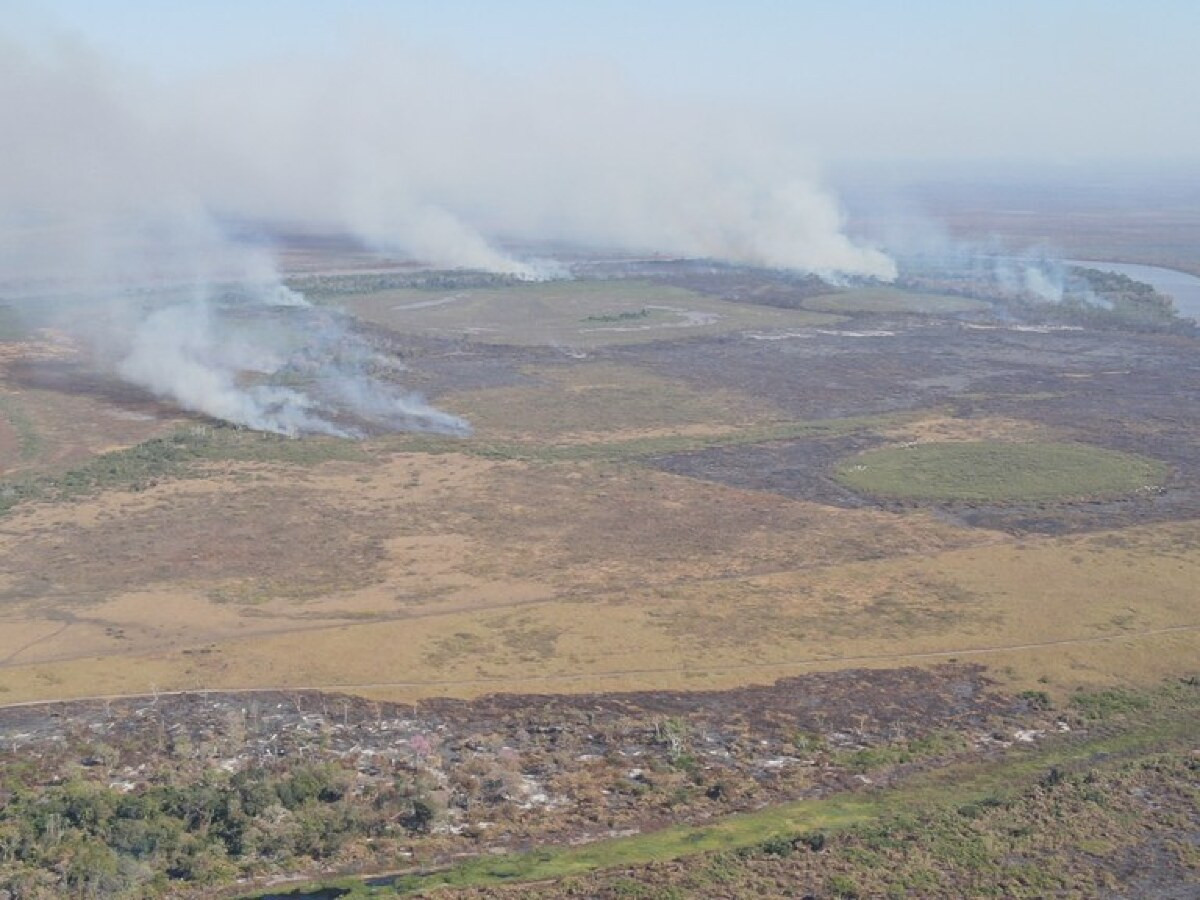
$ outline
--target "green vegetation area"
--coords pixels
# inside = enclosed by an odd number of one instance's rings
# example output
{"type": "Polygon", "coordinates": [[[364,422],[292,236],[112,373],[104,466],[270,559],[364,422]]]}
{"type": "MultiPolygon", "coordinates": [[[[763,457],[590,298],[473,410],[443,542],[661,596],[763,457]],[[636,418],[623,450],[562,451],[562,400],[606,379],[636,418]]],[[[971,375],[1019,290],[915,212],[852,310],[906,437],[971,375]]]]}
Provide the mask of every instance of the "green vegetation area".
{"type": "MultiPolygon", "coordinates": [[[[826,798],[789,803],[696,826],[682,826],[576,847],[553,847],[520,854],[480,858],[439,871],[397,876],[392,884],[373,888],[344,881],[338,885],[352,896],[375,897],[415,894],[442,888],[477,888],[552,880],[590,896],[705,896],[702,883],[678,894],[622,877],[629,893],[588,890],[605,881],[579,882],[593,873],[701,856],[688,872],[723,870],[725,889],[749,879],[753,860],[815,850],[841,850],[825,881],[834,896],[909,896],[924,889],[942,888],[945,896],[963,896],[954,886],[970,885],[972,895],[1036,897],[1069,884],[1071,860],[1060,852],[1062,845],[1125,847],[1144,837],[1143,822],[1130,812],[1126,796],[1109,796],[1106,785],[1137,784],[1140,774],[1164,775],[1184,812],[1194,812],[1200,799],[1189,745],[1200,727],[1200,679],[1174,682],[1155,692],[1110,691],[1077,695],[1070,705],[1088,724],[1088,737],[1063,736],[1004,754],[921,772],[890,788],[839,793],[826,798]],[[1021,865],[1010,865],[1006,849],[1034,856],[1021,865]]],[[[1200,856],[1179,842],[1179,865],[1200,868],[1200,856]]]]}
{"type": "Polygon", "coordinates": [[[589,315],[582,321],[589,322],[595,322],[610,323],[617,322],[632,321],[649,318],[652,314],[652,311],[643,307],[642,309],[634,311],[625,311],[617,313],[589,315]]]}
{"type": "Polygon", "coordinates": [[[1194,327],[1190,322],[1179,317],[1172,298],[1159,292],[1151,285],[1131,278],[1125,274],[1082,267],[1073,267],[1068,276],[1062,301],[1058,303],[1031,303],[1030,308],[1038,314],[1089,327],[1138,331],[1190,333],[1194,327]]]}
{"type": "Polygon", "coordinates": [[[1147,831],[1178,829],[1181,834],[1195,827],[1195,765],[1181,748],[1118,763],[1106,762],[1073,773],[1054,767],[1018,789],[985,794],[958,806],[893,808],[874,820],[841,830],[819,829],[770,837],[751,846],[703,854],[688,860],[688,865],[652,864],[638,870],[565,879],[556,889],[529,892],[534,897],[563,896],[670,898],[721,896],[772,896],[784,882],[796,892],[839,898],[1099,896],[1112,889],[1115,896],[1137,896],[1122,885],[1118,869],[1139,857],[1153,868],[1155,878],[1177,886],[1194,881],[1200,867],[1195,848],[1184,840],[1168,841],[1162,851],[1138,845],[1147,831]]]}
{"type": "Polygon", "coordinates": [[[130,448],[102,454],[80,466],[61,473],[31,476],[0,482],[0,515],[23,502],[35,500],[61,501],[94,494],[107,489],[142,490],[168,478],[203,476],[205,470],[196,463],[227,461],[282,462],[303,465],[334,459],[362,460],[366,457],[360,445],[354,441],[309,437],[302,440],[221,425],[209,425],[184,428],[169,436],[149,440],[130,448]]]}
{"type": "MultiPolygon", "coordinates": [[[[1012,279],[1002,279],[971,264],[908,260],[899,283],[913,297],[940,297],[947,301],[982,302],[1007,311],[1022,321],[1047,324],[1056,323],[1095,329],[1150,333],[1194,334],[1197,328],[1192,321],[1180,317],[1171,297],[1160,293],[1150,284],[1138,281],[1124,274],[1077,266],[1069,267],[1061,283],[1061,291],[1051,296],[1019,285],[1012,279]]],[[[891,309],[886,301],[856,309],[852,300],[844,312],[898,312],[904,309],[891,309]]],[[[837,302],[836,297],[818,298],[806,304],[807,308],[835,311],[844,311],[824,301],[837,302]]],[[[1127,258],[1121,254],[1095,252],[1097,257],[1127,258]]],[[[936,305],[927,311],[938,311],[936,305]]]]}
{"type": "Polygon", "coordinates": [[[786,309],[725,301],[680,287],[638,280],[577,280],[448,289],[404,288],[344,296],[342,302],[356,316],[402,333],[468,336],[491,343],[524,346],[590,347],[729,333],[747,329],[783,329],[838,322],[838,317],[814,311],[786,309]]]}
{"type": "Polygon", "coordinates": [[[292,276],[284,280],[289,288],[303,293],[307,299],[313,302],[353,295],[403,289],[438,291],[472,288],[514,286],[527,283],[513,275],[469,270],[421,270],[417,271],[338,273],[328,273],[292,276]]]}
{"type": "MultiPolygon", "coordinates": [[[[898,424],[920,414],[902,414],[782,423],[707,435],[667,435],[635,439],[564,444],[507,442],[411,433],[380,438],[367,445],[360,441],[310,436],[299,439],[222,425],[185,427],[166,437],[153,439],[129,448],[102,454],[84,464],[61,473],[33,475],[0,482],[0,515],[27,501],[63,501],[95,494],[104,490],[143,490],[167,479],[202,477],[207,473],[202,463],[229,461],[310,465],[332,460],[365,461],[370,458],[369,446],[387,451],[429,453],[465,453],[490,459],[552,462],[633,460],[718,447],[746,445],[804,437],[833,436],[898,424]]],[[[37,434],[21,432],[23,449],[28,439],[31,454],[37,451],[37,434]]],[[[11,421],[20,421],[16,407],[9,410],[11,421]]]]}
{"type": "Polygon", "coordinates": [[[1168,472],[1162,463],[1139,456],[1080,444],[1048,443],[961,442],[920,444],[867,451],[845,460],[835,470],[836,479],[854,490],[887,498],[975,502],[1010,502],[1119,496],[1162,482],[1168,472]]]}
{"type": "Polygon", "coordinates": [[[163,783],[132,794],[79,776],[48,788],[39,788],[35,762],[6,766],[0,801],[0,889],[15,897],[77,896],[82,897],[158,897],[184,884],[194,887],[217,886],[276,862],[305,858],[317,861],[331,857],[346,844],[367,835],[420,833],[428,830],[435,814],[419,777],[378,787],[368,796],[350,796],[351,774],[332,765],[297,765],[279,770],[258,768],[232,774],[211,770],[203,777],[186,785],[163,783]]]}
{"type": "Polygon", "coordinates": [[[35,460],[43,448],[44,442],[32,420],[16,397],[12,395],[0,394],[0,413],[9,423],[17,434],[19,446],[19,457],[23,463],[35,460]]]}
{"type": "Polygon", "coordinates": [[[792,422],[743,428],[732,432],[703,435],[668,435],[622,440],[559,444],[527,443],[469,439],[465,440],[428,435],[409,435],[391,439],[387,445],[396,449],[432,453],[461,452],[493,459],[547,462],[572,461],[612,461],[635,460],[722,447],[741,446],[807,437],[836,436],[896,425],[920,416],[921,412],[908,412],[899,414],[792,422]]]}
{"type": "MultiPolygon", "coordinates": [[[[1135,814],[1137,789],[1157,783],[1170,789],[1165,802],[1153,797],[1154,824],[1167,836],[1187,833],[1179,811],[1194,817],[1200,797],[1190,743],[1200,727],[1200,679],[1190,677],[1150,690],[1076,693],[1058,714],[1073,730],[1003,751],[972,749],[962,734],[939,733],[898,743],[867,766],[826,747],[824,736],[797,734],[796,745],[833,766],[871,772],[880,785],[779,804],[758,810],[574,847],[565,842],[523,853],[479,856],[464,862],[377,879],[374,886],[348,880],[296,889],[299,898],[325,889],[363,897],[407,895],[442,889],[485,889],[531,882],[564,881],[564,887],[610,877],[609,872],[691,858],[687,871],[705,879],[722,870],[725,885],[751,885],[757,865],[823,850],[826,883],[843,878],[850,896],[877,896],[934,886],[955,897],[948,885],[1008,885],[996,896],[1031,896],[1064,883],[1073,864],[1062,848],[1134,847],[1148,835],[1146,819],[1135,814]],[[1031,856],[1028,867],[1011,867],[1011,852],[1031,856]]],[[[440,781],[415,762],[366,780],[356,776],[354,755],[320,761],[289,754],[233,771],[201,764],[217,746],[194,744],[185,730],[150,728],[136,746],[107,744],[84,728],[58,753],[0,753],[0,890],[13,897],[157,898],[199,891],[212,897],[245,895],[234,882],[373,859],[376,866],[405,850],[432,862],[449,846],[439,828],[447,814],[440,781]],[[112,779],[132,758],[152,758],[153,776],[136,787],[112,779]]],[[[661,722],[664,763],[686,774],[701,769],[680,738],[690,726],[686,716],[661,722]]],[[[478,791],[503,796],[504,786],[480,769],[478,791]]],[[[1179,866],[1200,866],[1200,857],[1180,839],[1179,866]]],[[[707,896],[704,883],[695,883],[682,896],[707,896]]],[[[228,749],[240,740],[231,732],[218,740],[228,749]]]]}
{"type": "Polygon", "coordinates": [[[813,297],[804,301],[804,308],[816,311],[841,314],[942,314],[946,315],[987,310],[990,305],[983,301],[955,295],[907,291],[885,287],[856,289],[813,297]]]}

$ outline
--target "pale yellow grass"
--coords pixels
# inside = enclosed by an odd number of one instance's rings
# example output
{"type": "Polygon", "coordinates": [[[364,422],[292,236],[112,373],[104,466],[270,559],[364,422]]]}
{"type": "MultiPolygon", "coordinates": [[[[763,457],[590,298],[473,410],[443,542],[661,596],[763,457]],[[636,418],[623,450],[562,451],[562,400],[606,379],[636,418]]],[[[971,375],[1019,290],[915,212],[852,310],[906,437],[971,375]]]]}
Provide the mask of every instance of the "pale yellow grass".
{"type": "Polygon", "coordinates": [[[0,621],[0,661],[10,661],[18,658],[25,647],[36,646],[49,638],[62,628],[63,622],[54,620],[30,618],[5,618],[0,621]]]}
{"type": "Polygon", "coordinates": [[[16,387],[0,378],[0,413],[15,423],[19,420],[26,439],[37,447],[32,455],[13,446],[0,457],[0,473],[7,477],[20,473],[34,473],[67,469],[102,453],[129,447],[175,430],[185,420],[160,409],[150,413],[136,413],[95,398],[33,388],[16,387]]]}
{"type": "Polygon", "coordinates": [[[566,367],[527,367],[524,371],[534,384],[491,388],[445,395],[438,402],[469,419],[480,437],[510,440],[553,440],[557,443],[585,443],[591,440],[607,440],[687,434],[725,434],[745,425],[781,421],[783,413],[763,401],[729,390],[705,390],[634,367],[603,363],[582,363],[566,367]]]}
{"type": "Polygon", "coordinates": [[[1149,682],[1200,667],[1200,638],[1195,627],[1194,585],[1200,582],[1200,524],[1145,527],[1124,532],[949,550],[931,556],[838,564],[817,570],[707,581],[680,586],[514,605],[511,609],[461,611],[219,641],[205,653],[155,653],[136,658],[83,659],[4,669],[0,679],[8,699],[166,689],[335,686],[376,696],[473,695],[501,690],[579,691],[624,688],[709,687],[758,682],[808,670],[940,662],[952,658],[983,663],[1010,686],[1065,691],[1077,686],[1149,682]]]}
{"type": "Polygon", "coordinates": [[[19,362],[58,359],[78,356],[80,349],[78,343],[66,334],[50,329],[39,329],[34,337],[20,341],[0,341],[0,369],[19,362]]]}
{"type": "Polygon", "coordinates": [[[905,422],[881,431],[882,435],[892,441],[899,442],[933,443],[991,441],[1026,442],[1060,440],[1064,435],[1063,431],[1041,423],[1005,417],[993,416],[974,418],[963,418],[941,415],[932,415],[925,418],[905,422]]]}
{"type": "Polygon", "coordinates": [[[743,491],[631,466],[498,462],[458,455],[405,454],[374,464],[336,462],[299,471],[260,464],[223,465],[204,480],[165,483],[136,494],[113,492],[79,502],[31,506],[13,516],[0,543],[0,556],[17,579],[6,591],[7,609],[35,620],[70,622],[62,633],[25,650],[13,662],[32,664],[89,655],[139,655],[220,641],[251,633],[300,631],[338,622],[356,623],[525,605],[560,598],[594,598],[782,570],[817,567],[870,556],[921,553],[993,540],[998,536],[937,523],[925,515],[832,509],[768,494],[743,491]],[[364,564],[347,563],[346,554],[359,554],[364,564]],[[37,577],[41,571],[53,572],[54,582],[37,577]]]}

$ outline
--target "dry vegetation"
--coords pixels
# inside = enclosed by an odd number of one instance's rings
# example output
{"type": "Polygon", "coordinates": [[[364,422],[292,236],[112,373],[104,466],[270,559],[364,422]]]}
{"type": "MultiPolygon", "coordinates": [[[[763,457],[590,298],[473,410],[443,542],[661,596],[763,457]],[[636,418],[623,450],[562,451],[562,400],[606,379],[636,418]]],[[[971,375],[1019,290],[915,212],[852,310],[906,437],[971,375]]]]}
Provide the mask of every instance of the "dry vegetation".
{"type": "MultiPolygon", "coordinates": [[[[927,790],[905,793],[912,772],[956,762],[1005,766],[1018,730],[1101,740],[1089,716],[1156,711],[1125,728],[1139,740],[1195,720],[1144,691],[1200,669],[1195,587],[1200,581],[1200,391],[1189,338],[1023,330],[984,320],[971,329],[945,316],[987,316],[978,305],[879,290],[813,296],[817,287],[728,272],[724,284],[605,281],[558,285],[388,289],[345,297],[436,402],[474,422],[472,438],[384,435],[360,442],[277,439],[186,417],[105,377],[71,346],[29,335],[0,343],[0,703],[94,697],[60,720],[43,707],[9,709],[6,738],[27,742],[0,765],[28,786],[17,821],[44,822],[86,800],[100,817],[57,842],[0,824],[0,848],[56,892],[136,884],[145,896],[208,890],[233,878],[396,867],[644,831],[621,841],[451,868],[445,881],[469,886],[531,876],[552,879],[549,895],[636,896],[643,881],[669,896],[765,893],[779,882],[847,896],[1004,884],[1010,894],[1070,883],[1123,884],[1121,871],[1071,857],[1042,880],[1007,880],[957,854],[981,828],[1000,852],[1046,863],[1037,843],[1005,832],[1007,821],[1044,822],[1050,800],[1036,789],[967,817],[936,808],[916,824],[887,818],[927,790]],[[962,454],[1066,446],[1135,474],[1139,491],[1033,491],[1008,478],[988,496],[879,499],[836,474],[865,460],[942,453],[938,477],[978,482],[962,454]],[[798,815],[842,825],[848,802],[862,825],[819,854],[791,827],[798,815]],[[924,841],[917,864],[897,865],[888,834],[907,828],[924,841]],[[129,818],[163,828],[163,843],[128,849],[129,818]],[[844,799],[865,781],[897,787],[896,800],[844,799]],[[855,316],[851,327],[796,307],[813,301],[855,316]],[[283,689],[251,699],[239,694],[173,697],[167,691],[283,689]],[[741,853],[704,856],[695,870],[673,860],[724,845],[741,853]],[[626,878],[590,871],[659,862],[626,878]],[[213,816],[177,815],[180,802],[213,816]]],[[[1144,860],[1155,852],[1112,824],[1130,804],[1099,811],[1073,780],[1054,802],[1080,816],[1079,848],[1120,847],[1144,860]]],[[[1180,761],[1159,770],[1104,770],[1113,785],[1175,794],[1180,761]]],[[[1180,827],[1177,807],[1165,802],[1153,833],[1180,827]]],[[[951,776],[928,790],[958,797],[951,776]]]]}
{"type": "MultiPolygon", "coordinates": [[[[4,416],[11,502],[0,538],[0,689],[9,700],[170,688],[354,685],[377,696],[474,695],[505,686],[552,685],[563,690],[660,685],[729,685],[819,668],[980,654],[1019,685],[1048,682],[1052,690],[1164,674],[1163,648],[1172,647],[1181,666],[1196,658],[1190,598],[1200,560],[1190,508],[1190,460],[1176,458],[1164,495],[1107,507],[1036,499],[1021,519],[1084,521],[1077,537],[1007,527],[1014,509],[1000,509],[997,529],[970,523],[977,510],[882,506],[839,489],[831,478],[838,463],[871,448],[1097,441],[1101,422],[1091,410],[1092,374],[1118,371],[1118,355],[1162,350],[1110,343],[1081,354],[1078,336],[1058,352],[1051,336],[996,337],[960,329],[952,355],[913,355],[921,330],[883,344],[812,330],[804,312],[756,306],[743,300],[720,308],[740,326],[779,325],[781,341],[726,337],[695,345],[690,333],[641,349],[592,347],[583,359],[479,347],[429,355],[431,369],[478,373],[474,386],[450,382],[438,400],[475,422],[475,437],[456,441],[384,437],[357,445],[283,441],[223,430],[180,432],[176,415],[90,371],[72,348],[48,343],[8,343],[4,416]],[[907,364],[928,382],[896,410],[896,373],[907,364]],[[1064,389],[1077,392],[1076,412],[1053,420],[1039,408],[1064,410],[1064,389]],[[860,378],[850,409],[833,379],[860,378]],[[824,398],[841,416],[796,416],[824,398]],[[1146,522],[1135,529],[1096,531],[1125,517],[1146,522]],[[1043,369],[1055,379],[1055,392],[1040,391],[1043,369]],[[163,443],[116,450],[174,433],[163,443]]],[[[472,316],[515,301],[555,310],[546,327],[640,326],[647,291],[687,292],[657,284],[602,282],[530,290],[513,287],[468,291],[472,316]]],[[[435,291],[410,289],[354,298],[355,307],[410,306],[396,315],[446,316],[459,309],[435,291]]],[[[1183,425],[1146,407],[1107,428],[1167,446],[1183,425]]],[[[725,301],[695,294],[684,298],[707,308],[725,301]]]]}

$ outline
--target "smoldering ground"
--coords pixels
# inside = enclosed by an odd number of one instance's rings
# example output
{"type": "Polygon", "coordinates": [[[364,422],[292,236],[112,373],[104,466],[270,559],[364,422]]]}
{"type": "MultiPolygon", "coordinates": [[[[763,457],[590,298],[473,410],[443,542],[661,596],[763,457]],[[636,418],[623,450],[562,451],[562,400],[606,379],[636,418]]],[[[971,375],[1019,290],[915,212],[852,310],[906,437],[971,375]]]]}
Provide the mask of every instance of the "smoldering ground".
{"type": "Polygon", "coordinates": [[[279,285],[193,286],[179,302],[157,303],[143,312],[132,329],[126,351],[115,367],[120,375],[190,409],[256,429],[286,434],[319,433],[350,438],[381,431],[431,431],[463,435],[471,430],[464,420],[436,409],[399,384],[405,368],[395,358],[380,351],[339,311],[309,305],[297,294],[280,294],[279,285]]]}

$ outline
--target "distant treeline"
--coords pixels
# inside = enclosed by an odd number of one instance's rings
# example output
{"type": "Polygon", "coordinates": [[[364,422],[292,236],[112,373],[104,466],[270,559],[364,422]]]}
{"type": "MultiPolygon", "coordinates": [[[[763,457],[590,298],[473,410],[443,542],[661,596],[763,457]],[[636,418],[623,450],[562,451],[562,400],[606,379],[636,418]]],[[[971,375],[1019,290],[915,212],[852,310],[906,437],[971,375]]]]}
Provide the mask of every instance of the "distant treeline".
{"type": "Polygon", "coordinates": [[[1119,273],[1084,267],[1070,267],[1063,278],[1061,299],[1049,299],[1012,280],[1001,279],[991,267],[969,262],[959,267],[951,265],[934,268],[918,265],[903,273],[895,285],[904,289],[936,292],[989,301],[999,310],[1028,322],[1067,324],[1103,329],[1190,334],[1197,332],[1195,324],[1179,316],[1171,297],[1157,291],[1153,286],[1119,273]]]}
{"type": "Polygon", "coordinates": [[[523,279],[510,275],[469,270],[448,270],[442,271],[344,273],[295,276],[285,279],[286,286],[314,300],[321,297],[371,293],[388,290],[409,289],[451,290],[474,288],[503,287],[521,283],[523,279]]]}
{"type": "Polygon", "coordinates": [[[1051,309],[1055,309],[1070,322],[1097,327],[1113,327],[1144,331],[1192,331],[1194,326],[1179,317],[1172,298],[1157,291],[1152,285],[1135,280],[1124,274],[1083,267],[1071,267],[1064,288],[1063,301],[1059,304],[1044,304],[1051,309]]]}

